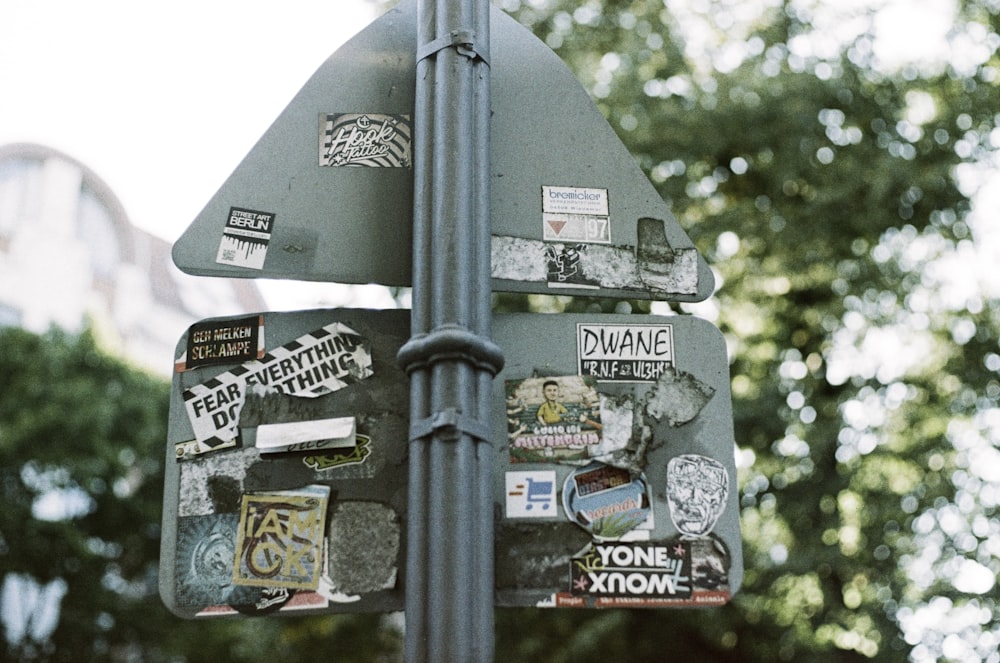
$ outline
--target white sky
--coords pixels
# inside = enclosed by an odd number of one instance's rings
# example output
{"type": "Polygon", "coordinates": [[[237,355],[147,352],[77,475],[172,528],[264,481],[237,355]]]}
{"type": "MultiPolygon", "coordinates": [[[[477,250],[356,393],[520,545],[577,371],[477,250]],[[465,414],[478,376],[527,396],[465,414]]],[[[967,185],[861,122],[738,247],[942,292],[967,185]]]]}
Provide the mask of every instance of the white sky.
{"type": "MultiPolygon", "coordinates": [[[[114,190],[134,223],[172,242],[178,237],[313,72],[344,42],[375,19],[373,8],[363,0],[178,0],[165,4],[125,0],[5,0],[0,3],[0,144],[25,141],[40,143],[62,151],[91,167],[114,190]]],[[[910,20],[904,37],[890,47],[897,52],[939,44],[953,0],[888,0],[883,24],[899,24],[904,4],[910,20]]]]}
{"type": "Polygon", "coordinates": [[[23,141],[40,143],[64,152],[92,168],[119,197],[133,223],[171,242],[178,237],[305,82],[340,45],[371,22],[375,16],[370,4],[359,0],[176,0],[167,4],[127,0],[5,0],[0,3],[0,144],[23,141]]]}

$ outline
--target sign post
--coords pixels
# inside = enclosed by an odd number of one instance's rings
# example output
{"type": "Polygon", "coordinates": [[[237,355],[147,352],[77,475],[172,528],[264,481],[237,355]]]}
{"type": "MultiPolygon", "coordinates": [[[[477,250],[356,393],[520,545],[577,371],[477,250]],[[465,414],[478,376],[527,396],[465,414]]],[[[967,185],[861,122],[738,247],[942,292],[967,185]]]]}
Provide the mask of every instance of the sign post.
{"type": "Polygon", "coordinates": [[[493,571],[492,466],[489,420],[493,376],[502,368],[502,354],[490,339],[491,322],[489,184],[490,79],[489,74],[489,0],[421,0],[418,5],[418,33],[415,108],[412,338],[399,352],[400,366],[409,374],[411,413],[409,459],[408,544],[406,604],[406,661],[491,661],[493,649],[493,571]]]}
{"type": "Polygon", "coordinates": [[[492,290],[683,302],[705,300],[715,287],[712,271],[574,76],[549,47],[487,0],[404,0],[332,55],[287,107],[173,247],[177,267],[196,275],[413,286],[412,311],[318,310],[210,319],[194,324],[177,345],[168,434],[160,585],[165,604],[181,617],[405,610],[407,663],[492,662],[494,606],[648,608],[720,605],[738,591],[743,574],[729,377],[724,339],[711,323],[688,316],[492,314],[492,290]]]}

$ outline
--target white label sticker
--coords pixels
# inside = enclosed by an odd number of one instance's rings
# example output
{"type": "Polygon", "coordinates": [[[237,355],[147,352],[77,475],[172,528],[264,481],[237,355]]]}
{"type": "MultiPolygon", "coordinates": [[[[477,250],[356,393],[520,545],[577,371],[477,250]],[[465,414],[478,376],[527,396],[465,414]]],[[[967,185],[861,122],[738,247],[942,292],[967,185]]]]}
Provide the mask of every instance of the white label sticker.
{"type": "Polygon", "coordinates": [[[543,240],[550,241],[602,243],[610,243],[609,195],[606,189],[576,187],[542,186],[543,240]]]}
{"type": "Polygon", "coordinates": [[[506,509],[507,518],[542,518],[557,516],[556,483],[556,471],[515,471],[506,473],[505,477],[506,509]]]}
{"type": "Polygon", "coordinates": [[[257,427],[256,447],[263,453],[278,453],[298,451],[316,451],[328,449],[350,448],[356,446],[356,417],[340,417],[312,421],[264,424],[257,427]]]}
{"type": "Polygon", "coordinates": [[[217,263],[226,264],[254,269],[262,269],[273,229],[275,215],[271,213],[240,208],[232,207],[223,232],[216,258],[217,263]]]}
{"type": "Polygon", "coordinates": [[[599,381],[656,382],[662,372],[674,364],[674,346],[672,325],[620,324],[596,324],[578,323],[577,328],[577,344],[580,375],[595,377],[599,381]]]}

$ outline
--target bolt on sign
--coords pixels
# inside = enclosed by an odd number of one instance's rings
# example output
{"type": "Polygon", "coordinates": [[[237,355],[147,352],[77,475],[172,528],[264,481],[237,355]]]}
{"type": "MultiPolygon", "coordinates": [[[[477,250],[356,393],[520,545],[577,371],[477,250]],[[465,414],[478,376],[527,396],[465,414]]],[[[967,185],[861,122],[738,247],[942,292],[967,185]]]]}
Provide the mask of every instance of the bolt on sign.
{"type": "Polygon", "coordinates": [[[689,316],[504,314],[494,317],[494,338],[505,353],[505,366],[495,383],[495,401],[504,405],[494,419],[495,461],[494,498],[499,518],[496,543],[496,601],[499,606],[657,608],[719,605],[728,602],[742,582],[743,571],[728,364],[723,336],[710,322],[689,316]]]}
{"type": "Polygon", "coordinates": [[[171,392],[161,560],[160,592],[168,608],[185,618],[243,614],[294,614],[401,610],[403,602],[400,578],[404,564],[406,457],[409,398],[406,377],[396,365],[396,353],[409,336],[409,312],[340,309],[277,313],[205,320],[193,325],[178,343],[171,392]]]}

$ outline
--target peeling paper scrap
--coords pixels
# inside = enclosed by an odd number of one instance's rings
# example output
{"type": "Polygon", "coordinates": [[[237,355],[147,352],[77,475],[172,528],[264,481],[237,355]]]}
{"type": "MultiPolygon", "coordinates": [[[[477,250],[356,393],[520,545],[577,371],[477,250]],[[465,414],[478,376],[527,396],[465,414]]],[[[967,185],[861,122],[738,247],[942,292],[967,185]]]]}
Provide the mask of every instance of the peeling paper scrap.
{"type": "MultiPolygon", "coordinates": [[[[559,257],[569,250],[575,251],[574,264],[580,279],[601,288],[655,292],[667,294],[696,294],[698,283],[698,254],[696,249],[667,249],[658,253],[670,253],[672,260],[652,260],[650,252],[642,252],[643,260],[637,259],[635,246],[609,246],[597,244],[566,244],[503,236],[493,236],[491,242],[491,278],[504,280],[545,283],[549,280],[550,256],[554,253],[559,257]]],[[[567,283],[564,287],[577,287],[567,283]]]]}
{"type": "Polygon", "coordinates": [[[696,417],[715,394],[715,389],[691,375],[677,370],[672,366],[662,372],[657,382],[647,394],[646,413],[658,420],[666,419],[670,425],[676,427],[688,423],[696,417]]]}
{"type": "Polygon", "coordinates": [[[262,454],[301,451],[313,451],[336,448],[353,447],[356,443],[356,419],[352,417],[341,417],[310,421],[259,425],[257,429],[256,446],[262,454]]]}

